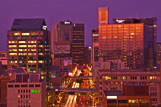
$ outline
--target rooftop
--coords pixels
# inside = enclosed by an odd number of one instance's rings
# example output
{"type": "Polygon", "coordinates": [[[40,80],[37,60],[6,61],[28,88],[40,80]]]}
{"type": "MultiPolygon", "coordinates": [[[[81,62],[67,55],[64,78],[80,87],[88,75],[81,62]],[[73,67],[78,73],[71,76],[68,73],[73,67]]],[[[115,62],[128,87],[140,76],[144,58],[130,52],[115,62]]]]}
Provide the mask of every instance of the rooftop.
{"type": "Polygon", "coordinates": [[[121,96],[121,91],[104,91],[105,95],[108,96],[121,96]]]}
{"type": "Polygon", "coordinates": [[[43,25],[46,26],[45,20],[42,18],[33,18],[29,19],[14,19],[14,21],[12,25],[11,30],[20,31],[37,31],[42,30],[43,25]]]}

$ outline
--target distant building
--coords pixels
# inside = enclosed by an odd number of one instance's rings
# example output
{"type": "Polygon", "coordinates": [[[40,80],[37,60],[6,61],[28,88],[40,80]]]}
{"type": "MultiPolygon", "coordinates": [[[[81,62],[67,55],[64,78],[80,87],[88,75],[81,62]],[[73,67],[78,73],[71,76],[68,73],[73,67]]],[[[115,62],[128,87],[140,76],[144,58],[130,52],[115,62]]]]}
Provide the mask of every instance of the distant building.
{"type": "Polygon", "coordinates": [[[46,93],[46,84],[45,80],[41,80],[40,78],[40,74],[36,73],[22,73],[20,74],[16,74],[16,79],[12,81],[8,82],[7,87],[7,107],[19,107],[23,106],[28,107],[46,107],[45,99],[46,93]]]}
{"type": "Polygon", "coordinates": [[[7,71],[7,51],[0,51],[0,61],[2,64],[2,71],[5,72],[7,71]]]}
{"type": "Polygon", "coordinates": [[[73,26],[72,41],[72,65],[74,68],[77,64],[81,65],[85,64],[84,57],[84,24],[74,24],[73,26]]]}
{"type": "Polygon", "coordinates": [[[92,42],[91,53],[91,57],[92,63],[93,65],[95,61],[99,61],[99,34],[98,29],[93,29],[92,32],[92,42]]]}
{"type": "Polygon", "coordinates": [[[107,60],[111,60],[120,59],[125,62],[125,69],[132,69],[145,68],[149,68],[153,69],[156,65],[157,62],[156,57],[157,53],[156,34],[156,24],[157,18],[115,18],[113,19],[114,23],[110,24],[106,23],[108,19],[105,20],[104,18],[107,18],[108,7],[100,7],[99,9],[99,57],[101,57],[107,60]],[[102,13],[102,9],[104,10],[102,13]],[[101,23],[100,21],[101,19],[102,21],[101,23]]]}
{"type": "Polygon", "coordinates": [[[67,59],[71,59],[72,61],[72,65],[74,66],[78,64],[83,65],[81,64],[85,64],[83,57],[84,53],[84,24],[74,24],[70,21],[59,21],[61,22],[57,22],[56,25],[53,25],[52,34],[52,43],[53,61],[53,65],[59,66],[63,66],[63,62],[67,59]]]}
{"type": "Polygon", "coordinates": [[[160,64],[161,58],[161,43],[157,43],[157,64],[160,64]]]}
{"type": "Polygon", "coordinates": [[[4,72],[3,76],[0,77],[0,107],[7,107],[7,83],[10,81],[14,80],[15,78],[16,73],[25,73],[24,70],[20,69],[15,69],[17,70],[8,70],[5,74],[4,72]]]}
{"type": "Polygon", "coordinates": [[[132,106],[133,107],[133,106],[138,107],[151,107],[151,100],[148,91],[148,86],[144,85],[131,85],[129,86],[123,86],[127,90],[119,91],[104,91],[103,95],[104,107],[113,107],[113,106],[117,107],[121,106],[126,107],[132,106]]]}
{"type": "Polygon", "coordinates": [[[49,85],[49,72],[51,60],[51,44],[51,35],[49,31],[48,32],[47,27],[44,19],[34,18],[36,19],[15,19],[11,28],[12,29],[7,32],[7,43],[8,63],[8,69],[22,68],[23,69],[28,72],[39,73],[41,73],[41,77],[42,79],[47,78],[47,85],[49,85]]]}
{"type": "MultiPolygon", "coordinates": [[[[147,85],[149,87],[148,90],[149,94],[147,95],[151,96],[151,102],[152,106],[157,106],[159,105],[161,100],[160,95],[160,73],[158,69],[156,70],[145,69],[141,69],[125,70],[113,70],[101,69],[97,69],[99,70],[94,72],[96,72],[94,76],[95,76],[96,85],[99,91],[99,98],[100,104],[103,104],[103,95],[104,91],[123,91],[123,85],[131,84],[134,85],[147,85]]],[[[131,91],[127,93],[131,93],[132,89],[128,89],[131,91]]],[[[140,91],[142,91],[141,89],[140,91]]],[[[126,94],[126,91],[125,92],[126,94]]]]}
{"type": "Polygon", "coordinates": [[[89,64],[87,65],[91,64],[91,47],[84,47],[84,60],[85,64],[89,64]]]}

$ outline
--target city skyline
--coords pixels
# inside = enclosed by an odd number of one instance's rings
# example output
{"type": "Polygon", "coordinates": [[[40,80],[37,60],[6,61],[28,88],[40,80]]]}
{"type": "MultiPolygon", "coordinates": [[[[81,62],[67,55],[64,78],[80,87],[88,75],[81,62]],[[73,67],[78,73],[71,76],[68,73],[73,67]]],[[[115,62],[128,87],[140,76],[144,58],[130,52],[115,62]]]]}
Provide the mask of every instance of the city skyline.
{"type": "Polygon", "coordinates": [[[34,18],[36,17],[41,18],[45,18],[46,21],[48,26],[48,30],[51,31],[52,29],[52,25],[56,23],[58,21],[64,20],[68,20],[72,21],[76,23],[81,23],[85,24],[85,45],[87,46],[91,46],[91,30],[97,28],[98,28],[98,20],[97,15],[98,7],[103,6],[108,6],[109,8],[109,20],[110,24],[112,22],[112,18],[125,18],[132,17],[136,18],[136,15],[138,18],[147,17],[157,17],[158,21],[157,24],[158,30],[157,28],[158,34],[157,32],[158,37],[157,41],[159,42],[161,41],[161,37],[158,35],[161,35],[161,30],[160,32],[161,25],[161,21],[160,23],[161,16],[159,13],[160,8],[159,5],[161,1],[157,0],[155,2],[151,0],[146,0],[146,4],[145,5],[145,0],[141,1],[137,0],[133,1],[123,0],[119,1],[113,0],[115,1],[110,1],[104,0],[100,1],[96,0],[88,1],[83,0],[79,1],[72,0],[68,1],[42,1],[40,0],[38,1],[42,3],[38,3],[37,0],[31,1],[32,0],[26,1],[22,1],[16,0],[12,1],[8,0],[9,1],[4,1],[0,3],[0,11],[2,14],[0,22],[2,26],[1,27],[0,33],[1,37],[0,44],[0,50],[5,50],[7,47],[7,30],[9,29],[15,18],[34,18]],[[10,1],[10,3],[7,2],[10,1]],[[82,7],[84,8],[79,8],[82,7]]]}

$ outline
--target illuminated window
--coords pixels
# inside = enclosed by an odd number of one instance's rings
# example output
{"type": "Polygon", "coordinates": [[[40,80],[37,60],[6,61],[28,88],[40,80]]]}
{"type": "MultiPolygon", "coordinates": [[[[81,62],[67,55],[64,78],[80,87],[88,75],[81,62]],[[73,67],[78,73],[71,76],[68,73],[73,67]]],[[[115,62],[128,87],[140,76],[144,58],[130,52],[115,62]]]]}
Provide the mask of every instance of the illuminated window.
{"type": "Polygon", "coordinates": [[[43,47],[43,45],[39,45],[39,47],[43,47]]]}
{"type": "Polygon", "coordinates": [[[20,95],[18,95],[18,98],[20,98],[20,95]]]}
{"type": "Polygon", "coordinates": [[[157,76],[150,76],[151,81],[153,79],[157,79],[157,76]]]}
{"type": "Polygon", "coordinates": [[[28,45],[28,47],[36,47],[36,45],[28,45]]]}
{"type": "Polygon", "coordinates": [[[14,33],[15,37],[17,35],[20,35],[20,33],[14,33]]]}
{"type": "Polygon", "coordinates": [[[28,41],[28,43],[36,43],[36,41],[28,41]]]}
{"type": "Polygon", "coordinates": [[[8,61],[11,63],[17,63],[17,61],[8,61]]]}
{"type": "Polygon", "coordinates": [[[19,41],[19,43],[26,43],[26,41],[19,41]]]}
{"type": "Polygon", "coordinates": [[[41,79],[44,79],[44,76],[41,76],[41,79]]]}
{"type": "Polygon", "coordinates": [[[8,41],[8,43],[17,43],[17,41],[8,41]]]}
{"type": "Polygon", "coordinates": [[[19,51],[27,51],[27,49],[19,49],[19,51]]]}
{"type": "Polygon", "coordinates": [[[17,49],[9,49],[9,51],[17,52],[17,49]]]}
{"type": "Polygon", "coordinates": [[[128,78],[125,76],[121,76],[122,81],[123,80],[126,80],[128,78]]]}
{"type": "Polygon", "coordinates": [[[28,55],[36,55],[36,53],[28,53],[28,55]]]}
{"type": "Polygon", "coordinates": [[[37,32],[32,32],[31,35],[39,35],[39,33],[37,32]]]}
{"type": "Polygon", "coordinates": [[[39,55],[45,55],[43,53],[39,53],[39,55]]]}
{"type": "Polygon", "coordinates": [[[27,47],[27,45],[19,45],[19,47],[27,47]]]}
{"type": "Polygon", "coordinates": [[[17,45],[9,45],[9,47],[17,47],[17,45]]]}
{"type": "Polygon", "coordinates": [[[28,33],[22,33],[23,36],[28,36],[30,34],[28,33]]]}
{"type": "Polygon", "coordinates": [[[36,51],[36,49],[31,49],[31,51],[36,51]]]}
{"type": "Polygon", "coordinates": [[[17,53],[9,53],[9,55],[17,55],[17,53]]]}
{"type": "Polygon", "coordinates": [[[111,77],[109,76],[104,76],[102,77],[106,79],[104,80],[111,80],[111,77]]]}
{"type": "Polygon", "coordinates": [[[45,62],[41,60],[39,61],[37,62],[39,63],[43,63],[45,62]]]}
{"type": "Polygon", "coordinates": [[[27,55],[27,53],[19,53],[19,55],[27,55]]]}
{"type": "Polygon", "coordinates": [[[36,61],[28,61],[28,63],[36,63],[36,61]]]}

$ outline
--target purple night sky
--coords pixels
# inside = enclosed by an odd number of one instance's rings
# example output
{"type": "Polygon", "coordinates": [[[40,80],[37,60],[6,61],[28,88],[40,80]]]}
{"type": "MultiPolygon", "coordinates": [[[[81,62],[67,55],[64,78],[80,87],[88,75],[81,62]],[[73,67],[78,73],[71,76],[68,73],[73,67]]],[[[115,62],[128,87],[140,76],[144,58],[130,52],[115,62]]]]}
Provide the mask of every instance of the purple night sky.
{"type": "Polygon", "coordinates": [[[52,31],[52,25],[61,20],[66,20],[68,19],[75,22],[76,23],[84,23],[85,25],[85,35],[86,41],[85,39],[86,46],[90,46],[91,42],[91,29],[96,28],[98,28],[98,14],[97,16],[98,11],[98,7],[107,6],[109,6],[110,12],[109,11],[110,17],[110,23],[112,22],[112,18],[121,18],[136,17],[136,12],[138,17],[138,18],[147,17],[157,17],[158,19],[157,23],[158,29],[157,28],[158,36],[157,42],[161,42],[161,36],[160,38],[161,32],[161,0],[1,0],[0,3],[0,14],[1,12],[0,21],[0,50],[5,50],[7,47],[7,30],[10,30],[13,22],[14,18],[35,18],[37,17],[41,18],[45,18],[48,28],[48,30],[52,31]]]}

